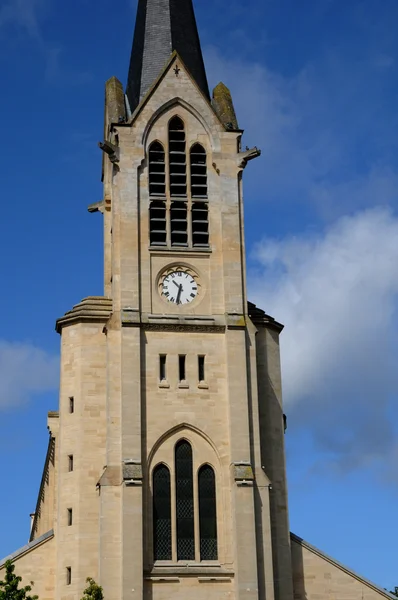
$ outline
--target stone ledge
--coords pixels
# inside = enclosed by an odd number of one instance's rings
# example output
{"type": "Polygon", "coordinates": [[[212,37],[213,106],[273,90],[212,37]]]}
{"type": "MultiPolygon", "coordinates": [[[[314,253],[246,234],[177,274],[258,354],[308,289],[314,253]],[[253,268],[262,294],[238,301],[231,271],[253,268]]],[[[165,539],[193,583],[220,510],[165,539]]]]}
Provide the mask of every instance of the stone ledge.
{"type": "Polygon", "coordinates": [[[219,564],[211,565],[191,564],[193,565],[179,564],[175,564],[168,566],[154,566],[151,570],[144,573],[145,579],[158,579],[180,577],[199,577],[214,580],[220,579],[223,580],[234,578],[234,572],[228,569],[222,568],[219,564]]]}
{"type": "Polygon", "coordinates": [[[176,254],[185,254],[187,253],[195,255],[211,254],[212,252],[211,247],[205,247],[201,248],[195,247],[182,247],[180,248],[163,246],[165,247],[155,246],[148,246],[148,249],[151,254],[157,254],[163,256],[172,256],[176,254]]]}
{"type": "Polygon", "coordinates": [[[57,320],[55,329],[58,333],[62,333],[63,327],[83,322],[92,323],[106,323],[111,316],[113,304],[110,298],[99,296],[86,297],[78,304],[74,306],[72,310],[67,312],[64,316],[57,320]]]}

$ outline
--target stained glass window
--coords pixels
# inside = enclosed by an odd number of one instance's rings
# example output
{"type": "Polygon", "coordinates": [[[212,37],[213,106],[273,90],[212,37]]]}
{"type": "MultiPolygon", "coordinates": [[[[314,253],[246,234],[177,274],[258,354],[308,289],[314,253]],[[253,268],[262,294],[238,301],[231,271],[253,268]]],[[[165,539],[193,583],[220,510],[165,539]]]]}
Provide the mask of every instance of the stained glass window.
{"type": "Polygon", "coordinates": [[[201,560],[217,560],[218,556],[217,543],[217,529],[216,506],[216,496],[215,477],[214,470],[208,465],[203,465],[200,470],[198,475],[199,493],[199,515],[200,537],[200,556],[201,560]]]}
{"type": "Polygon", "coordinates": [[[195,560],[194,524],[193,478],[192,449],[189,443],[182,439],[176,446],[175,451],[176,485],[176,514],[177,536],[177,560],[195,560]]]}
{"type": "Polygon", "coordinates": [[[170,473],[168,467],[162,464],[156,467],[153,474],[153,533],[154,555],[154,560],[172,560],[171,526],[171,501],[170,478],[170,473]]]}

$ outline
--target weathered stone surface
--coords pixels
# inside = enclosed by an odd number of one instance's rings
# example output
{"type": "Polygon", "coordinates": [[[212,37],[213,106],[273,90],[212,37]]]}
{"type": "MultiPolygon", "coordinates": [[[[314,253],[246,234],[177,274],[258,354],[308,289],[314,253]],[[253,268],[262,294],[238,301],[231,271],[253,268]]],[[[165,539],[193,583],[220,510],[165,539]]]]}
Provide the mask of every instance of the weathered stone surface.
{"type": "Polygon", "coordinates": [[[128,480],[141,480],[143,477],[142,464],[126,463],[123,466],[123,478],[125,481],[128,480]]]}
{"type": "Polygon", "coordinates": [[[213,93],[212,104],[221,122],[227,129],[234,130],[238,130],[239,128],[237,119],[233,103],[231,92],[224,83],[221,82],[214,88],[213,93]]]}
{"type": "Polygon", "coordinates": [[[234,475],[235,481],[240,481],[245,480],[250,481],[254,479],[254,474],[251,465],[247,465],[235,464],[234,467],[234,475]]]}

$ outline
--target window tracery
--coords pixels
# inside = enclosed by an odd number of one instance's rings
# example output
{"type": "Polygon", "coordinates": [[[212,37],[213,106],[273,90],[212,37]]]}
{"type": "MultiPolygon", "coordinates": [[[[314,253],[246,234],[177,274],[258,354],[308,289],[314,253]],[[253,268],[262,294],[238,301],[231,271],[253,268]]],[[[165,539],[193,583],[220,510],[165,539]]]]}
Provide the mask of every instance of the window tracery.
{"type": "Polygon", "coordinates": [[[167,147],[168,162],[163,144],[159,141],[155,141],[149,146],[148,157],[149,162],[150,226],[150,243],[151,247],[162,246],[168,246],[175,249],[186,247],[205,248],[209,246],[208,195],[207,166],[207,156],[205,148],[200,143],[195,143],[188,152],[187,159],[187,140],[184,122],[179,116],[175,116],[169,121],[167,147]]]}
{"type": "Polygon", "coordinates": [[[154,468],[152,477],[153,515],[153,561],[166,560],[185,561],[190,560],[213,561],[218,559],[217,519],[216,490],[216,478],[214,469],[208,463],[202,464],[198,470],[194,466],[192,447],[189,441],[180,438],[176,443],[170,456],[171,462],[168,466],[164,463],[159,464],[154,468]],[[194,471],[197,479],[196,486],[194,480],[194,471]],[[174,502],[172,496],[176,496],[174,502]]]}

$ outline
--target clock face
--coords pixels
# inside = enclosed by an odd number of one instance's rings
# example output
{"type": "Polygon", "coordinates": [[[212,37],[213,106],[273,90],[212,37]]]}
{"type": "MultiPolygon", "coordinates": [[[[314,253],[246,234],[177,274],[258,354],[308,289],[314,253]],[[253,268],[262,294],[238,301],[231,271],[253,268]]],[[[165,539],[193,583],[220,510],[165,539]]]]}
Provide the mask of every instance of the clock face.
{"type": "Polygon", "coordinates": [[[177,305],[184,305],[193,301],[196,297],[198,293],[198,284],[190,270],[182,267],[177,267],[174,269],[170,270],[162,277],[160,286],[162,295],[166,300],[177,305]]]}

